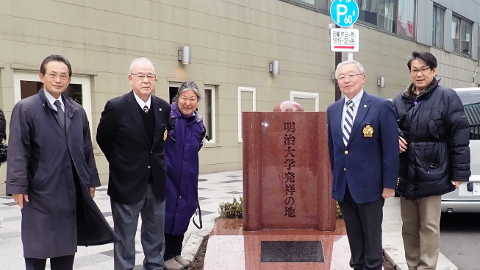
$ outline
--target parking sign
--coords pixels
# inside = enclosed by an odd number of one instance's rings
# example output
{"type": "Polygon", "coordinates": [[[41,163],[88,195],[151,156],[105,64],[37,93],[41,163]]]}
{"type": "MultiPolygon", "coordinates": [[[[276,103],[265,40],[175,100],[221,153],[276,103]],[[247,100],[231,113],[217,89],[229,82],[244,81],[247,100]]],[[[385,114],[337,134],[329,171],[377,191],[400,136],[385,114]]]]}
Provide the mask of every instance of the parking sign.
{"type": "Polygon", "coordinates": [[[330,10],[331,18],[338,26],[343,27],[348,27],[352,25],[357,21],[359,14],[359,9],[357,3],[353,0],[334,0],[331,5],[330,10]]]}

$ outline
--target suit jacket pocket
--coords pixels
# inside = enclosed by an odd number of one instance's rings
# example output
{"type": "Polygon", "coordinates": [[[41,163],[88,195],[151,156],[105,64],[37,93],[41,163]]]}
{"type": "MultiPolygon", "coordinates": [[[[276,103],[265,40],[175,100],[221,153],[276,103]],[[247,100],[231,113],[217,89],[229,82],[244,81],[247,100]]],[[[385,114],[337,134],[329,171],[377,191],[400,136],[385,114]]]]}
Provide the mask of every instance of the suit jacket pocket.
{"type": "Polygon", "coordinates": [[[128,173],[130,172],[130,168],[128,166],[117,164],[110,164],[110,169],[112,170],[119,171],[124,173],[128,173]]]}

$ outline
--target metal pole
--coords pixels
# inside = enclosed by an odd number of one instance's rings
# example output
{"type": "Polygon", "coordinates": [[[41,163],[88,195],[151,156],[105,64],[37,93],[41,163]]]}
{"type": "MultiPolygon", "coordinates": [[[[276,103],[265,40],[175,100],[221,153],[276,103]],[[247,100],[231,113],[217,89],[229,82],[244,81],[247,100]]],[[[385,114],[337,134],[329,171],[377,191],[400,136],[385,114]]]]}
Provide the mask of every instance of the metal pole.
{"type": "MultiPolygon", "coordinates": [[[[348,52],[348,60],[353,60],[353,53],[352,52],[348,52]]],[[[353,25],[352,25],[347,28],[352,29],[353,29],[353,25]]]]}
{"type": "MultiPolygon", "coordinates": [[[[334,82],[335,84],[335,101],[339,100],[341,97],[341,92],[337,82],[335,78],[334,82]]],[[[342,52],[335,52],[335,70],[337,66],[342,60],[342,52]]],[[[341,28],[337,25],[335,25],[335,28],[341,28]]]]}

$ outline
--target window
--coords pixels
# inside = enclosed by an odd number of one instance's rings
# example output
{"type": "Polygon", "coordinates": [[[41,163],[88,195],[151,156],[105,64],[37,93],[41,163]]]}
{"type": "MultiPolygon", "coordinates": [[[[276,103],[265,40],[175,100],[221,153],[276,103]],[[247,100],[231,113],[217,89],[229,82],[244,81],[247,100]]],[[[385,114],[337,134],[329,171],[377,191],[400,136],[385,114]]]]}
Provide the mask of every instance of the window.
{"type": "Polygon", "coordinates": [[[469,126],[469,130],[470,146],[473,143],[477,144],[480,140],[480,91],[476,88],[467,88],[463,89],[459,88],[455,89],[461,101],[464,108],[465,115],[468,121],[469,126]],[[472,140],[479,141],[474,143],[472,140]]]}
{"type": "Polygon", "coordinates": [[[480,59],[480,24],[478,27],[478,38],[479,40],[477,42],[478,47],[477,51],[478,55],[478,59],[480,59]]]}
{"type": "Polygon", "coordinates": [[[315,0],[298,0],[298,1],[307,3],[308,4],[314,5],[315,4],[315,0]]]}
{"type": "Polygon", "coordinates": [[[290,100],[298,102],[304,109],[304,111],[318,112],[319,110],[319,94],[317,93],[308,92],[296,91],[291,91],[290,94],[290,100]]]}
{"type": "Polygon", "coordinates": [[[414,29],[413,24],[414,26],[415,6],[415,0],[403,0],[398,2],[397,28],[397,34],[405,36],[412,38],[414,37],[414,29]]]}
{"type": "Polygon", "coordinates": [[[432,45],[435,47],[439,48],[443,48],[444,32],[444,16],[445,10],[441,7],[437,5],[433,5],[433,19],[432,40],[432,45]]]}
{"type": "Polygon", "coordinates": [[[379,0],[379,6],[378,4],[379,9],[378,16],[378,27],[381,29],[386,30],[384,31],[395,33],[395,26],[394,22],[395,14],[395,0],[379,0]]]}
{"type": "Polygon", "coordinates": [[[452,37],[454,45],[454,52],[460,52],[459,41],[459,34],[460,18],[455,16],[453,16],[452,19],[452,37]]]}
{"type": "Polygon", "coordinates": [[[238,87],[238,142],[243,142],[242,135],[242,112],[256,111],[256,88],[242,87],[238,87]]]}
{"type": "Polygon", "coordinates": [[[472,23],[465,20],[461,20],[460,27],[460,33],[461,43],[460,45],[461,53],[465,55],[470,56],[471,48],[472,26],[472,23]]]}
{"type": "Polygon", "coordinates": [[[452,38],[454,45],[454,52],[460,53],[466,56],[470,57],[471,47],[472,27],[472,23],[456,15],[453,15],[452,20],[452,38]]]}
{"type": "Polygon", "coordinates": [[[359,17],[358,19],[374,25],[377,25],[377,18],[378,4],[378,0],[360,0],[358,1],[359,9],[359,17]]]}
{"type": "Polygon", "coordinates": [[[469,136],[470,140],[480,140],[480,114],[479,116],[480,108],[480,103],[473,103],[475,104],[470,104],[464,105],[464,110],[468,120],[469,126],[469,136]]]}
{"type": "Polygon", "coordinates": [[[414,22],[416,6],[416,0],[358,0],[357,3],[359,7],[359,20],[376,26],[380,29],[385,31],[412,38],[414,38],[415,30],[415,24],[414,22]]]}
{"type": "Polygon", "coordinates": [[[330,4],[331,4],[331,0],[279,0],[281,1],[293,4],[302,7],[312,10],[317,11],[329,12],[330,4]]]}
{"type": "Polygon", "coordinates": [[[215,87],[210,87],[206,86],[205,89],[205,94],[204,98],[205,104],[205,109],[204,122],[206,129],[206,134],[210,137],[210,141],[205,141],[208,143],[216,143],[216,91],[215,87]]]}

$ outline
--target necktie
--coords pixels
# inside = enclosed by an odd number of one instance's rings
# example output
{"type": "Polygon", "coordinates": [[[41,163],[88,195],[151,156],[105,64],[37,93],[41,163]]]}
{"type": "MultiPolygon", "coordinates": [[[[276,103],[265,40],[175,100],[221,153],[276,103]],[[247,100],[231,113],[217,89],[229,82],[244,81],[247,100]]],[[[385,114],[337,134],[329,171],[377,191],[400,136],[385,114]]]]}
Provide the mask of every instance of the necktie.
{"type": "Polygon", "coordinates": [[[352,128],[353,124],[353,118],[354,112],[353,108],[354,104],[352,100],[350,100],[346,102],[347,108],[345,116],[343,130],[343,139],[345,146],[348,144],[351,133],[352,128]]]}
{"type": "Polygon", "coordinates": [[[143,110],[146,114],[147,112],[148,114],[149,108],[146,104],[143,108],[143,110]]]}
{"type": "Polygon", "coordinates": [[[56,100],[54,103],[54,104],[57,108],[58,121],[60,126],[63,129],[61,130],[65,130],[65,114],[62,108],[61,104],[59,100],[56,100]]]}

